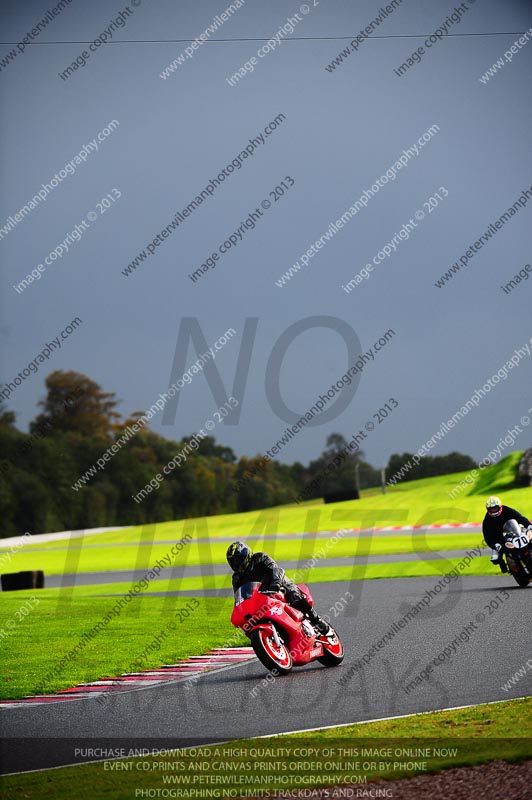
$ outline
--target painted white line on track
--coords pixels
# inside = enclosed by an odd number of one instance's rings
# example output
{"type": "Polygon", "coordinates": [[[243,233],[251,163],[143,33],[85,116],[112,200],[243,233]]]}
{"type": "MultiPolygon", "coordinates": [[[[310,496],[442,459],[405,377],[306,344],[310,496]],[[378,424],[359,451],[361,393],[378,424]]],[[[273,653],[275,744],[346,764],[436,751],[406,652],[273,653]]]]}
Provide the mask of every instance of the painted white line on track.
{"type": "Polygon", "coordinates": [[[262,739],[267,738],[293,735],[324,730],[329,730],[357,725],[365,725],[376,722],[387,721],[426,715],[430,714],[467,709],[486,705],[492,705],[515,700],[520,700],[529,699],[530,695],[516,698],[507,698],[495,701],[488,701],[483,703],[469,704],[455,707],[439,708],[421,712],[415,712],[407,714],[384,717],[326,726],[296,730],[275,734],[270,734],[253,737],[252,738],[262,739]]]}
{"type": "MultiPolygon", "coordinates": [[[[275,738],[302,733],[336,729],[353,725],[363,725],[375,722],[392,720],[443,712],[467,709],[481,706],[498,704],[509,701],[505,699],[490,702],[443,708],[409,714],[392,716],[328,726],[324,726],[275,734],[269,734],[249,737],[240,741],[249,741],[257,739],[275,738]]],[[[16,775],[21,775],[80,766],[93,763],[100,763],[104,761],[115,761],[124,760],[124,756],[119,758],[96,759],[92,761],[88,761],[45,768],[8,773],[4,773],[4,777],[16,775]]],[[[202,747],[215,747],[233,743],[234,739],[214,742],[204,745],[198,744],[178,749],[187,750],[202,747]]],[[[529,699],[529,695],[510,699],[513,700],[522,700],[529,699]]],[[[145,758],[145,756],[133,756],[128,758],[145,758]]],[[[233,669],[237,664],[223,669],[233,669]]],[[[217,673],[224,671],[219,669],[217,673]]]]}
{"type": "Polygon", "coordinates": [[[8,546],[23,544],[30,541],[36,544],[64,540],[72,538],[80,538],[90,535],[94,535],[124,530],[134,526],[113,526],[109,527],[103,527],[90,529],[38,534],[32,534],[30,539],[21,535],[13,537],[4,538],[0,540],[2,549],[8,546]]]}

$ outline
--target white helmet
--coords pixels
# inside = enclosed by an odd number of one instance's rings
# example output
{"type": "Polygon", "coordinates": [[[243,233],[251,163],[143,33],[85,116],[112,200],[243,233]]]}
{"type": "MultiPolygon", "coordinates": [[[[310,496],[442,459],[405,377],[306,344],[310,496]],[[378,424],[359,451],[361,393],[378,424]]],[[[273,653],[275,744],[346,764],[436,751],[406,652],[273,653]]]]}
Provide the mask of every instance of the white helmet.
{"type": "Polygon", "coordinates": [[[490,496],[486,502],[486,506],[488,515],[492,517],[499,516],[502,512],[502,504],[500,498],[496,496],[490,496]]]}

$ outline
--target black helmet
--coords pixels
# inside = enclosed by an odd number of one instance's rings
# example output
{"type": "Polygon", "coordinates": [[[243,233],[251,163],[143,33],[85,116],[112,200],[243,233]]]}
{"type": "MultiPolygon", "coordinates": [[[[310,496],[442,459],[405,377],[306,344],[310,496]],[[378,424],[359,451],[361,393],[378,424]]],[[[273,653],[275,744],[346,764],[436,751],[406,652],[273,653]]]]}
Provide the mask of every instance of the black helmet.
{"type": "Polygon", "coordinates": [[[227,560],[232,570],[236,572],[240,572],[245,570],[249,564],[253,553],[249,546],[240,541],[236,541],[229,546],[226,555],[227,560]]]}

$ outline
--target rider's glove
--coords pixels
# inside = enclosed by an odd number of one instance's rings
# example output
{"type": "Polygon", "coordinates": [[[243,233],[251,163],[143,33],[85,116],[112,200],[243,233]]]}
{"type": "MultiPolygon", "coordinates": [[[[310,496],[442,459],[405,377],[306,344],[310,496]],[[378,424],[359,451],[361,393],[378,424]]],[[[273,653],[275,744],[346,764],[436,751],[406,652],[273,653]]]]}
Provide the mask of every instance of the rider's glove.
{"type": "Polygon", "coordinates": [[[270,585],[266,586],[261,585],[259,588],[259,592],[266,594],[271,594],[279,592],[281,588],[279,584],[275,583],[271,583],[270,585]]]}

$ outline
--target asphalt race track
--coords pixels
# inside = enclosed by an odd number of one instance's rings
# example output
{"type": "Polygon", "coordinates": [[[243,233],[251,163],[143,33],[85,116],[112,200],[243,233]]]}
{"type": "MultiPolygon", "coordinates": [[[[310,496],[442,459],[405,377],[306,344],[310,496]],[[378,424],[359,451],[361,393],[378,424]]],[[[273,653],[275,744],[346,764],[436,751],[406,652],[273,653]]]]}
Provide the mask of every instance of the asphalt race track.
{"type": "Polygon", "coordinates": [[[131,692],[115,693],[101,707],[94,698],[44,705],[2,709],[1,732],[3,738],[2,769],[4,773],[75,763],[74,741],[89,738],[93,746],[117,746],[117,739],[148,747],[147,740],[166,739],[166,745],[174,747],[286,732],[530,695],[530,673],[507,692],[501,687],[530,657],[530,630],[532,587],[520,589],[510,577],[495,573],[491,576],[459,577],[436,594],[434,588],[442,578],[433,577],[326,583],[312,586],[318,612],[330,615],[343,640],[347,656],[340,668],[326,669],[317,662],[276,680],[263,681],[268,673],[257,660],[202,676],[192,688],[187,689],[182,680],[131,692]],[[401,628],[380,650],[376,649],[359,671],[350,667],[417,604],[429,589],[434,593],[428,606],[401,628]],[[454,653],[435,666],[431,675],[407,693],[403,687],[455,639],[454,653]],[[335,620],[333,605],[350,590],[354,597],[335,620]]]}
{"type": "MultiPolygon", "coordinates": [[[[147,569],[89,572],[46,576],[46,588],[64,588],[75,586],[104,584],[118,582],[135,582],[145,576],[147,569]]],[[[370,564],[384,564],[402,562],[411,562],[415,559],[412,553],[406,553],[326,558],[320,559],[318,569],[337,566],[354,566],[370,564]]],[[[152,583],[172,579],[218,575],[225,575],[230,586],[227,564],[214,564],[212,565],[193,565],[184,567],[162,568],[159,575],[152,579],[152,583]]],[[[289,575],[304,566],[304,561],[297,561],[283,560],[283,566],[289,575]]],[[[450,559],[461,559],[465,557],[468,551],[464,549],[445,551],[445,556],[450,559]]],[[[442,553],[435,551],[418,554],[427,560],[438,560],[442,558],[442,553]]]]}
{"type": "MultiPolygon", "coordinates": [[[[411,535],[411,549],[407,552],[386,554],[337,557],[321,557],[313,569],[337,566],[350,566],[395,563],[419,559],[429,561],[445,558],[463,558],[469,550],[461,549],[441,551],[437,550],[422,551],[417,549],[417,544],[426,545],[433,533],[440,535],[477,532],[481,543],[480,522],[457,526],[427,527],[414,529],[410,526],[378,529],[369,528],[355,531],[345,538],[353,540],[353,547],[356,552],[358,540],[411,535]]],[[[117,582],[135,582],[146,575],[146,568],[138,569],[94,571],[46,575],[45,588],[66,588],[74,586],[96,585],[117,582]]],[[[257,551],[264,549],[275,558],[275,544],[284,540],[308,541],[309,537],[319,546],[322,539],[327,541],[335,534],[331,530],[311,533],[275,534],[265,534],[259,537],[250,536],[245,539],[257,551]]],[[[230,586],[226,562],[218,564],[190,565],[186,564],[168,568],[163,567],[157,577],[152,579],[152,586],[157,581],[163,582],[173,579],[202,576],[227,575],[230,586]]],[[[62,551],[66,554],[73,550],[120,546],[137,548],[157,544],[171,544],[168,540],[153,542],[131,542],[117,544],[91,544],[85,540],[79,546],[69,541],[45,550],[62,551]]],[[[289,576],[298,569],[305,568],[308,558],[281,561],[289,576]]],[[[222,543],[235,541],[233,536],[194,539],[199,543],[222,543]]],[[[147,592],[145,594],[175,594],[177,591],[147,592]]],[[[25,552],[41,552],[42,548],[26,547],[25,552]]],[[[190,590],[182,594],[201,594],[201,592],[190,590]]],[[[484,549],[483,554],[489,554],[490,550],[484,549]]],[[[61,534],[51,534],[57,537],[61,534]]]]}

